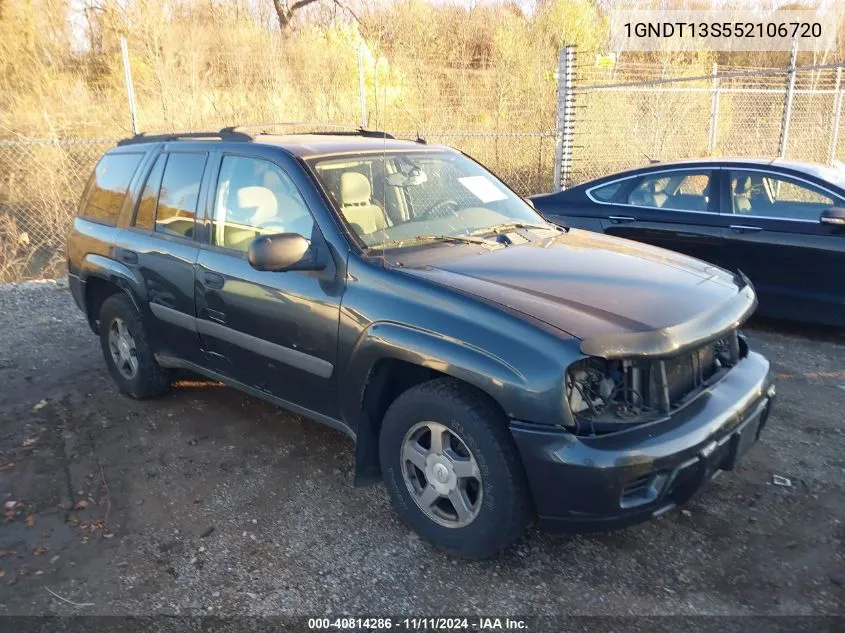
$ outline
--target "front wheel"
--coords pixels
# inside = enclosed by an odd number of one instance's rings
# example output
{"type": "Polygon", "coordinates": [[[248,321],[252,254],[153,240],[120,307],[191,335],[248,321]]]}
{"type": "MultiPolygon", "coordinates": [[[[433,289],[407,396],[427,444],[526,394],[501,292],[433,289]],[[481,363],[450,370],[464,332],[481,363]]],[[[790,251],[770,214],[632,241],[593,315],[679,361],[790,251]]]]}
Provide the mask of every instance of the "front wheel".
{"type": "Polygon", "coordinates": [[[392,404],[385,415],[380,436],[380,459],[385,482],[397,512],[421,536],[439,547],[464,558],[482,558],[495,554],[521,536],[531,517],[530,495],[517,450],[509,433],[505,416],[483,395],[451,379],[436,379],[409,389],[392,404]]]}

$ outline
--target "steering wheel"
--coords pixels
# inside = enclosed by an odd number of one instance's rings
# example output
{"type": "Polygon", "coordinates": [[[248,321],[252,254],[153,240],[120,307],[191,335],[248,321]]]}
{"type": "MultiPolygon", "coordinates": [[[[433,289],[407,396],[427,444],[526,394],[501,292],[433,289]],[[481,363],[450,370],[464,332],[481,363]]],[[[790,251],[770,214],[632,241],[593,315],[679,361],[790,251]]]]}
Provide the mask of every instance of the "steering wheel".
{"type": "Polygon", "coordinates": [[[456,215],[460,207],[456,201],[452,199],[446,199],[437,203],[427,210],[422,214],[424,218],[448,217],[452,215],[456,215]]]}

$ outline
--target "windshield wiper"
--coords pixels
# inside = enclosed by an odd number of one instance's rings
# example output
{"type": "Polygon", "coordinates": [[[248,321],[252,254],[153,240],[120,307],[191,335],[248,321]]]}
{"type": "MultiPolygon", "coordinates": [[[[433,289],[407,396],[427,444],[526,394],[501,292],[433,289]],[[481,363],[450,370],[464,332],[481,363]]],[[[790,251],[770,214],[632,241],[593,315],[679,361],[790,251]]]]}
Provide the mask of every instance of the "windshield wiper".
{"type": "Polygon", "coordinates": [[[561,230],[561,227],[551,223],[546,225],[520,222],[510,222],[490,227],[482,228],[471,233],[471,235],[480,235],[490,233],[497,234],[511,230],[518,229],[531,229],[554,230],[561,230]]]}
{"type": "Polygon", "coordinates": [[[370,246],[368,250],[372,250],[390,248],[399,248],[416,243],[436,241],[479,244],[487,246],[502,246],[498,242],[478,237],[467,235],[423,235],[399,240],[393,240],[370,246]]]}

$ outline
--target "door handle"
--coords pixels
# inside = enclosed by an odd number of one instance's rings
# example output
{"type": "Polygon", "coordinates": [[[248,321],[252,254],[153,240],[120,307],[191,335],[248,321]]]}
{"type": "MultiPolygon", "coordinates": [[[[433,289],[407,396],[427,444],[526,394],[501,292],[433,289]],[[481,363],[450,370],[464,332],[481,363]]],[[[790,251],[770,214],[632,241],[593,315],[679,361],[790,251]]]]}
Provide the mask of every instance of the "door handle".
{"type": "Polygon", "coordinates": [[[206,287],[213,289],[222,289],[224,286],[224,277],[219,274],[211,272],[203,272],[203,282],[206,287]]]}
{"type": "Polygon", "coordinates": [[[730,229],[736,233],[752,233],[761,231],[762,227],[743,225],[730,225],[730,229]]]}
{"type": "Polygon", "coordinates": [[[611,215],[608,219],[614,223],[618,224],[622,223],[626,223],[635,222],[637,218],[630,216],[621,216],[611,215]]]}
{"type": "Polygon", "coordinates": [[[125,263],[134,264],[138,263],[139,259],[138,255],[136,252],[126,249],[119,249],[118,258],[125,263]]]}

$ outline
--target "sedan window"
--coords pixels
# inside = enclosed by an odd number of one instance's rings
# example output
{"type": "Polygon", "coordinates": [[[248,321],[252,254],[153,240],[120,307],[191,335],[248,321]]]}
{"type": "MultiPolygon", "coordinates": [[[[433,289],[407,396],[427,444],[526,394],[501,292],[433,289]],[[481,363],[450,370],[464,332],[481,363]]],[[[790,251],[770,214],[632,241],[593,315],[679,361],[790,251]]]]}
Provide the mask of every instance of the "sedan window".
{"type": "Polygon", "coordinates": [[[711,171],[699,171],[663,172],[643,177],[637,186],[629,193],[627,203],[634,206],[674,210],[705,212],[709,210],[711,183],[711,171]]]}
{"type": "Polygon", "coordinates": [[[595,199],[602,202],[611,202],[620,188],[624,183],[624,181],[619,181],[595,188],[589,191],[590,195],[595,199]]]}
{"type": "Polygon", "coordinates": [[[818,221],[822,211],[835,205],[834,199],[813,186],[783,176],[758,172],[730,171],[730,180],[733,214],[750,215],[783,219],[818,221]]]}

